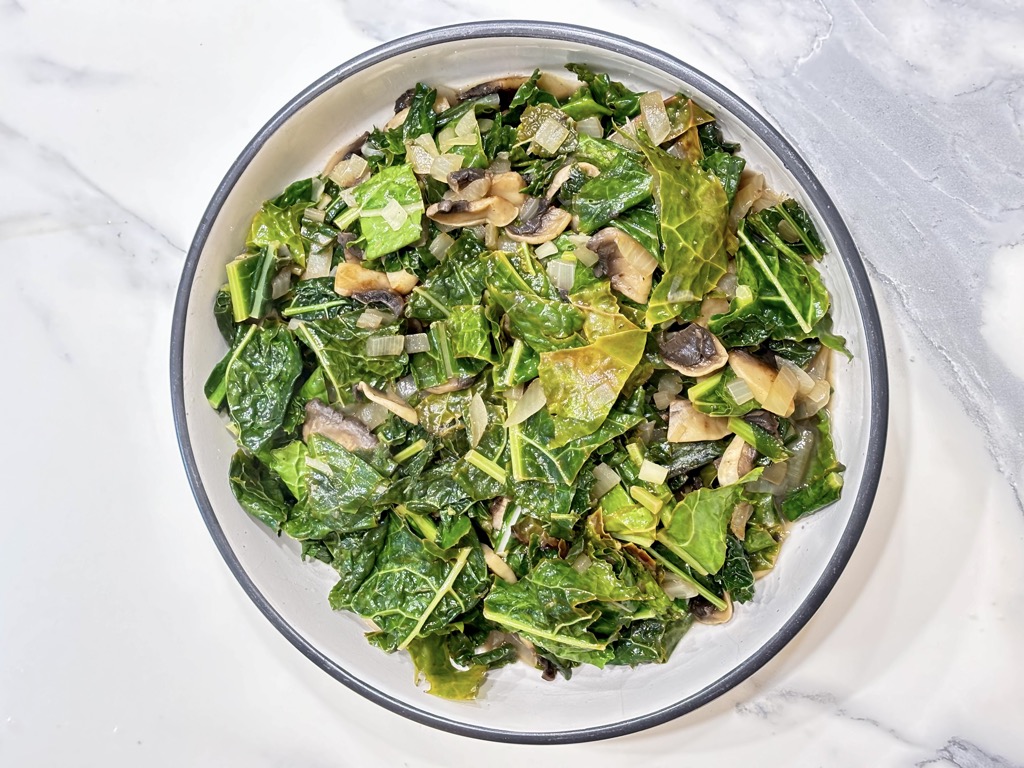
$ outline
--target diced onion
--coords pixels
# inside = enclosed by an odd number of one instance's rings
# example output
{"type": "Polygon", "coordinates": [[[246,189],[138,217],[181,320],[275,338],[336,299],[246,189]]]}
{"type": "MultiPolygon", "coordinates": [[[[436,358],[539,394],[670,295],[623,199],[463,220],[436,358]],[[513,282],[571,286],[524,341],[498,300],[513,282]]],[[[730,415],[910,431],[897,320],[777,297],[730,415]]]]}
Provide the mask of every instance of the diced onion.
{"type": "Polygon", "coordinates": [[[666,570],[660,584],[661,588],[668,597],[672,599],[690,599],[699,595],[696,588],[673,572],[666,570]]]}
{"type": "Polygon", "coordinates": [[[321,251],[312,253],[307,257],[306,264],[306,268],[302,275],[301,279],[304,280],[327,277],[330,272],[332,263],[332,253],[329,251],[321,251]]]}
{"type": "Polygon", "coordinates": [[[604,134],[603,128],[599,117],[592,116],[576,122],[576,128],[578,132],[596,138],[602,138],[604,134]]]}
{"type": "Polygon", "coordinates": [[[831,386],[827,380],[815,380],[813,387],[809,392],[802,396],[798,397],[798,402],[792,415],[793,419],[806,419],[816,414],[829,402],[831,395],[831,386]]]}
{"type": "Polygon", "coordinates": [[[454,243],[454,239],[447,233],[441,232],[430,242],[429,249],[434,258],[441,261],[454,243]]]}
{"type": "Polygon", "coordinates": [[[786,492],[800,485],[806,476],[809,465],[817,446],[816,431],[809,427],[802,430],[796,441],[788,446],[792,450],[792,454],[786,463],[787,467],[786,475],[780,487],[780,492],[786,492]]]}
{"type": "Polygon", "coordinates": [[[430,176],[439,181],[447,183],[448,175],[453,172],[459,170],[462,166],[464,159],[461,155],[449,154],[442,154],[434,159],[430,171],[430,176]]]}
{"type": "Polygon", "coordinates": [[[778,372],[768,392],[767,396],[761,404],[764,409],[781,416],[786,417],[790,416],[794,409],[794,399],[798,389],[798,379],[791,369],[783,367],[778,372]]]}
{"type": "MultiPolygon", "coordinates": [[[[399,379],[396,383],[396,392],[402,399],[407,400],[418,392],[418,388],[412,375],[408,375],[399,379]]],[[[421,335],[426,336],[425,334],[413,334],[417,336],[421,335]]]]}
{"type": "Polygon", "coordinates": [[[454,130],[456,136],[461,137],[472,136],[478,129],[478,122],[475,114],[475,110],[469,109],[460,119],[456,124],[454,130]]]}
{"type": "Polygon", "coordinates": [[[490,130],[493,126],[494,122],[492,119],[486,118],[478,121],[478,126],[482,134],[490,130]]]}
{"type": "Polygon", "coordinates": [[[599,255],[585,246],[577,246],[574,251],[574,255],[578,261],[588,267],[591,267],[599,261],[599,255]]]}
{"type": "Polygon", "coordinates": [[[322,224],[325,221],[326,215],[325,211],[315,208],[306,208],[304,211],[302,216],[303,220],[309,221],[322,224]]]}
{"type": "Polygon", "coordinates": [[[438,147],[443,154],[452,148],[458,146],[471,146],[477,143],[477,137],[475,132],[471,132],[461,135],[456,135],[456,126],[449,123],[438,135],[438,147]]]}
{"type": "Polygon", "coordinates": [[[368,164],[364,158],[359,155],[352,155],[351,157],[338,163],[327,176],[339,186],[343,188],[352,187],[363,176],[368,172],[368,164]]]}
{"type": "Polygon", "coordinates": [[[730,531],[741,541],[745,540],[746,526],[753,511],[753,506],[748,502],[743,501],[734,506],[730,521],[730,531]]]}
{"type": "Polygon", "coordinates": [[[485,226],[485,233],[484,242],[486,247],[491,250],[496,250],[498,246],[499,231],[497,226],[489,221],[485,226]]]}
{"type": "Polygon", "coordinates": [[[547,272],[556,290],[565,291],[571,290],[574,282],[575,266],[575,262],[569,262],[559,259],[548,262],[547,272]]]}
{"type": "Polygon", "coordinates": [[[798,394],[805,395],[810,392],[815,385],[815,379],[809,375],[806,371],[788,359],[776,354],[775,358],[778,369],[787,368],[796,376],[798,389],[798,394]]]}
{"type": "Polygon", "coordinates": [[[354,404],[348,412],[366,426],[370,430],[375,429],[386,421],[388,417],[389,411],[386,407],[378,403],[370,402],[354,404]]]}
{"type": "Polygon", "coordinates": [[[546,396],[539,378],[536,378],[528,387],[522,397],[515,401],[515,405],[511,409],[505,426],[513,426],[524,421],[544,407],[546,403],[546,396]]]}
{"type": "Polygon", "coordinates": [[[593,471],[595,482],[591,490],[591,498],[596,500],[602,497],[619,484],[621,479],[617,472],[604,462],[595,466],[593,471]]]}
{"type": "Polygon", "coordinates": [[[580,247],[586,247],[586,245],[590,239],[589,235],[569,234],[567,237],[577,251],[580,247]]]}
{"type": "Polygon", "coordinates": [[[569,130],[556,119],[551,116],[542,122],[533,138],[533,142],[550,154],[555,154],[569,136],[569,130]]]}
{"type": "Polygon", "coordinates": [[[743,405],[754,399],[754,394],[746,380],[739,378],[735,378],[727,383],[724,387],[737,405],[743,405]]]}
{"type": "Polygon", "coordinates": [[[640,97],[639,102],[642,117],[647,134],[652,144],[657,145],[665,141],[671,131],[671,124],[661,94],[655,91],[645,93],[640,97]]]}
{"type": "Polygon", "coordinates": [[[668,408],[671,403],[675,398],[675,394],[662,390],[658,390],[653,397],[653,402],[657,410],[664,410],[668,408]]]}
{"type": "Polygon", "coordinates": [[[486,429],[488,418],[486,406],[480,393],[476,392],[470,402],[469,411],[470,444],[473,449],[477,447],[486,429]]]}
{"type": "Polygon", "coordinates": [[[658,385],[658,390],[666,392],[675,395],[681,392],[683,387],[682,379],[678,373],[672,372],[661,375],[658,385]]]}
{"type": "Polygon", "coordinates": [[[291,284],[291,279],[292,275],[290,269],[284,268],[279,270],[272,280],[271,285],[271,298],[275,300],[282,297],[290,290],[291,284]]]}
{"type": "Polygon", "coordinates": [[[668,468],[653,462],[645,458],[641,465],[638,475],[640,480],[657,485],[664,483],[668,475],[668,468]]]}
{"type": "Polygon", "coordinates": [[[406,159],[413,169],[416,174],[423,175],[429,175],[436,155],[431,153],[421,146],[411,141],[407,146],[406,159]]]}
{"type": "Polygon", "coordinates": [[[559,252],[558,248],[553,241],[548,241],[538,246],[535,250],[535,255],[540,258],[546,258],[555,255],[559,252]]]}
{"type": "Polygon", "coordinates": [[[343,189],[339,194],[339,196],[346,204],[349,208],[358,208],[358,202],[353,191],[350,189],[343,189]]]}
{"type": "Polygon", "coordinates": [[[429,336],[425,333],[408,334],[405,338],[405,351],[409,354],[414,354],[428,351],[430,347],[429,336]]]}
{"type": "Polygon", "coordinates": [[[391,319],[395,316],[388,312],[383,312],[373,307],[369,307],[357,318],[356,326],[363,329],[377,330],[385,320],[391,319]]]}
{"type": "Polygon", "coordinates": [[[375,336],[368,339],[366,346],[366,354],[370,357],[377,357],[396,356],[403,353],[405,346],[405,340],[403,336],[399,335],[390,335],[388,336],[375,336]]]}
{"type": "Polygon", "coordinates": [[[428,152],[432,156],[436,156],[440,154],[438,147],[432,135],[428,133],[424,133],[414,139],[412,143],[428,152]]]}
{"type": "Polygon", "coordinates": [[[717,289],[723,293],[727,298],[732,299],[735,295],[738,284],[738,279],[736,274],[732,272],[726,272],[717,284],[717,289]]]}
{"type": "Polygon", "coordinates": [[[403,205],[393,198],[391,198],[381,211],[382,217],[388,225],[394,231],[398,231],[408,221],[409,216],[403,205]]]}
{"type": "Polygon", "coordinates": [[[520,400],[523,396],[525,390],[523,384],[520,383],[506,390],[504,394],[507,401],[512,402],[520,400]]]}

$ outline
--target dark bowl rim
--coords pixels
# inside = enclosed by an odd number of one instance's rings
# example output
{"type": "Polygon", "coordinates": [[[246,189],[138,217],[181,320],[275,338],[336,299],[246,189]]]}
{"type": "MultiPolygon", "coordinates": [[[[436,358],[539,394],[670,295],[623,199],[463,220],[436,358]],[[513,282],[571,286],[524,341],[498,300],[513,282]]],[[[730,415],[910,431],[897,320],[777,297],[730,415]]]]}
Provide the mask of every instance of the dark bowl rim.
{"type": "Polygon", "coordinates": [[[653,47],[607,32],[580,26],[550,22],[512,20],[465,23],[426,30],[380,45],[340,65],[300,92],[262,127],[231,166],[206,208],[186,257],[176,296],[172,322],[170,371],[173,417],[184,467],[198,507],[220,554],[247,595],[282,635],[315,664],[354,691],[389,710],[417,722],[460,735],[506,743],[554,744],[583,742],[621,736],[666,723],[717,698],[755,673],[796,636],[832,590],[851,556],[865,526],[879,482],[886,439],[888,412],[888,378],[882,327],[867,272],[850,233],[823,186],[786,138],[748,104],[716,81],[682,61],[653,47]],[[433,714],[394,698],[359,679],[320,652],[282,617],[253,583],[235,555],[217,519],[200,477],[187,428],[183,375],[185,327],[190,294],[199,259],[212,226],[232,188],[266,141],[298,110],[351,75],[400,54],[452,41],[504,37],[530,38],[594,46],[624,55],[655,67],[706,94],[755,132],[776,154],[818,210],[836,241],[838,254],[846,266],[865,331],[865,345],[869,365],[871,402],[868,445],[864,473],[847,527],[821,577],[791,617],[755,654],[697,693],[655,712],[606,725],[555,732],[507,731],[468,724],[433,714]]]}

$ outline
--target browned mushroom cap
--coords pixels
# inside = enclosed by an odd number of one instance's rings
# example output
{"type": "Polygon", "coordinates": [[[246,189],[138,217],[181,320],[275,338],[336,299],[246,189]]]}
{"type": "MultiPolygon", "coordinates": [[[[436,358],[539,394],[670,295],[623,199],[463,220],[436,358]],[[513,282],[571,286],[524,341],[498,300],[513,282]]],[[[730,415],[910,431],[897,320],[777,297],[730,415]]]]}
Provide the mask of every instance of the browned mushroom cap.
{"type": "Polygon", "coordinates": [[[570,177],[574,169],[578,169],[590,177],[596,177],[601,171],[595,166],[586,162],[579,163],[570,163],[562,167],[553,177],[545,196],[548,200],[552,200],[561,188],[570,177]]]}
{"type": "Polygon", "coordinates": [[[524,76],[510,76],[485,82],[471,87],[462,91],[458,95],[460,101],[486,96],[494,93],[513,92],[517,90],[520,86],[529,79],[524,76]]]}
{"type": "Polygon", "coordinates": [[[506,226],[516,219],[518,212],[516,207],[501,197],[491,196],[474,201],[452,200],[442,200],[426,209],[427,217],[445,226],[466,227],[490,223],[496,226],[506,226]]]}
{"type": "Polygon", "coordinates": [[[512,171],[498,173],[492,176],[489,194],[503,199],[518,208],[522,206],[525,201],[525,196],[522,191],[527,185],[525,180],[519,173],[512,171]]]}
{"type": "Polygon", "coordinates": [[[360,293],[354,293],[351,297],[364,304],[380,304],[386,306],[391,312],[397,316],[401,315],[404,309],[405,302],[403,296],[394,291],[388,290],[373,290],[360,293]]]}
{"type": "Polygon", "coordinates": [[[334,286],[335,292],[342,296],[350,297],[355,295],[372,291],[391,291],[391,285],[385,273],[367,269],[357,263],[343,262],[338,265],[336,273],[334,286]]]}
{"type": "Polygon", "coordinates": [[[657,262],[647,249],[629,235],[614,227],[606,227],[591,237],[587,244],[588,249],[598,254],[601,269],[607,274],[614,289],[628,298],[640,304],[646,303],[649,297],[657,262]]]}
{"type": "Polygon", "coordinates": [[[571,214],[558,207],[546,207],[532,218],[517,225],[513,225],[506,228],[506,233],[511,240],[537,245],[552,240],[562,233],[571,222],[571,214]]]}
{"type": "Polygon", "coordinates": [[[317,399],[308,401],[305,407],[306,418],[303,427],[303,439],[308,441],[311,434],[320,434],[334,441],[349,451],[374,450],[378,444],[377,438],[368,430],[364,424],[355,418],[346,416],[317,399]]]}
{"type": "Polygon", "coordinates": [[[687,376],[696,377],[707,375],[725,366],[728,361],[728,353],[716,336],[706,329],[695,323],[691,323],[679,331],[663,334],[658,344],[664,362],[672,368],[687,376]]]}

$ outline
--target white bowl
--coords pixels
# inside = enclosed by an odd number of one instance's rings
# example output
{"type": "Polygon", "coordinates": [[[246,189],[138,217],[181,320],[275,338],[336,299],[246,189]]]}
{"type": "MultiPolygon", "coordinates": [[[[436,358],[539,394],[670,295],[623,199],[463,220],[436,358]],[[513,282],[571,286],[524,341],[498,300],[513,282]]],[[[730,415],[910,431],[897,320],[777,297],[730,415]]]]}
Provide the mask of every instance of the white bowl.
{"type": "Polygon", "coordinates": [[[420,722],[470,736],[516,742],[570,742],[621,735],[661,723],[701,706],[752,674],[784,646],[810,618],[835,583],[860,536],[876,490],[884,448],[887,413],[887,378],[880,326],[869,282],[853,241],[827,194],[787,141],[758,114],[722,86],[668,54],[604,32],[564,25],[532,22],[484,22],[427,31],[381,46],[337,68],[295,97],[249,143],[221,183],[203,217],[187,257],[177,297],[171,347],[171,377],[175,421],[183,460],[199,507],[214,540],[239,583],[268,619],[304,654],[331,675],[373,701],[420,722]],[[579,668],[570,681],[543,682],[536,671],[517,664],[493,672],[478,701],[460,704],[431,697],[413,685],[413,666],[404,654],[386,655],[363,640],[365,625],[353,615],[333,612],[326,602],[334,571],[319,563],[302,563],[297,542],[276,536],[241,509],[228,489],[228,464],[235,447],[219,416],[210,409],[202,392],[205,376],[226,351],[211,311],[226,265],[242,248],[250,219],[261,204],[295,179],[315,174],[336,149],[392,114],[394,98],[416,82],[461,86],[541,68],[558,72],[566,62],[584,62],[639,90],[686,91],[717,116],[728,137],[739,142],[750,166],[766,174],[772,187],[799,200],[812,215],[830,252],[821,267],[833,296],[835,328],[846,337],[855,359],[835,365],[834,428],[840,459],[847,464],[845,494],[838,504],[794,526],[775,571],[760,582],[754,602],[739,606],[733,620],[724,626],[697,626],[684,637],[668,664],[625,668],[579,668]]]}

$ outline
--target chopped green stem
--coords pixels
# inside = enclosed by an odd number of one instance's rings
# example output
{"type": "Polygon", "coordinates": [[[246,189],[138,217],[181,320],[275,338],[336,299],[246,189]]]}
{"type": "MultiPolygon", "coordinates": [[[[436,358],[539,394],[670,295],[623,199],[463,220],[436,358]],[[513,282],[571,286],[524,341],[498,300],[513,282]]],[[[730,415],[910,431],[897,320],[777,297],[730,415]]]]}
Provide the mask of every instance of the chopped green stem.
{"type": "Polygon", "coordinates": [[[720,610],[725,610],[728,606],[721,598],[709,590],[694,579],[690,575],[670,561],[651,547],[642,547],[645,551],[653,557],[664,567],[695,588],[699,594],[720,610]]]}
{"type": "Polygon", "coordinates": [[[360,212],[359,208],[352,207],[344,210],[333,222],[340,230],[345,231],[359,218],[360,212]]]}
{"type": "Polygon", "coordinates": [[[402,464],[417,454],[424,450],[427,444],[425,439],[420,439],[395,454],[394,459],[398,464],[402,464]]]}
{"type": "Polygon", "coordinates": [[[507,471],[494,462],[473,449],[472,449],[465,454],[465,458],[468,463],[485,473],[501,484],[505,484],[507,480],[507,471]]]}
{"type": "Polygon", "coordinates": [[[335,307],[344,305],[347,302],[340,300],[321,303],[321,304],[297,307],[286,307],[281,313],[284,317],[289,317],[321,311],[327,310],[335,307]]]}
{"type": "Polygon", "coordinates": [[[630,486],[630,493],[632,498],[656,515],[660,513],[664,503],[662,500],[649,491],[639,486],[630,486]]]}

